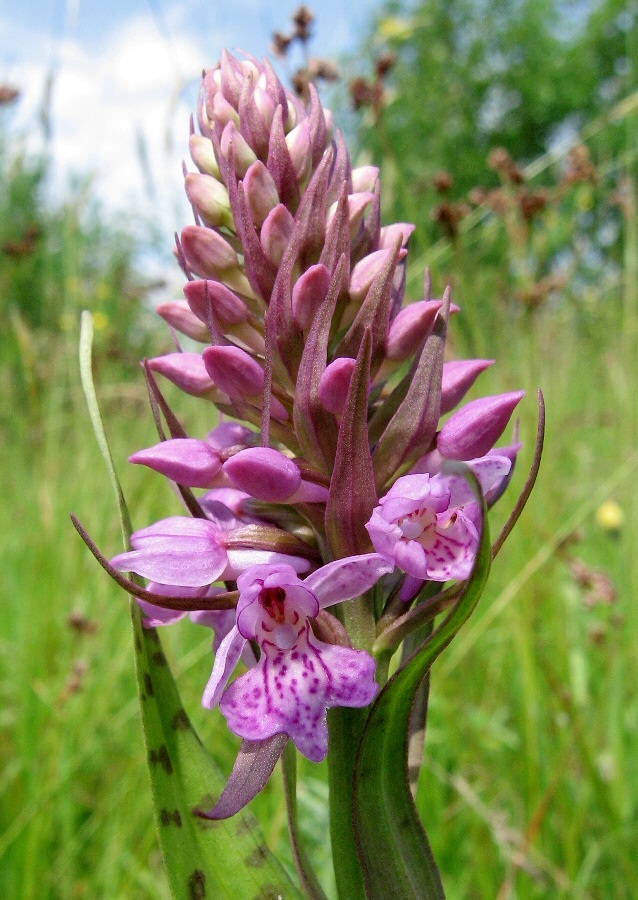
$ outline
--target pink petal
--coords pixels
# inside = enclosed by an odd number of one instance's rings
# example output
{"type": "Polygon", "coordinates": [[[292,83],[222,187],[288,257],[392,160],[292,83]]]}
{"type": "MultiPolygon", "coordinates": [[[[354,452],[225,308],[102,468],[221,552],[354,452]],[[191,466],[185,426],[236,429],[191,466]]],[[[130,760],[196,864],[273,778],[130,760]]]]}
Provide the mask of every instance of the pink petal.
{"type": "Polygon", "coordinates": [[[469,576],[478,546],[478,535],[474,526],[466,516],[459,515],[454,525],[448,526],[444,529],[437,527],[437,538],[435,544],[427,552],[427,577],[436,581],[446,581],[452,579],[463,579],[469,576]]]}
{"type": "Polygon", "coordinates": [[[321,761],[327,755],[328,737],[326,709],[333,706],[364,706],[370,703],[378,691],[378,686],[374,680],[375,661],[363,651],[324,644],[312,636],[307,625],[295,648],[289,651],[282,651],[265,641],[257,666],[231,684],[222,697],[220,707],[232,731],[248,740],[264,740],[280,733],[288,734],[302,753],[313,761],[321,761]]]}
{"type": "Polygon", "coordinates": [[[230,677],[236,666],[242,654],[246,641],[239,632],[237,628],[233,627],[222,641],[216,654],[212,673],[204,692],[202,700],[202,705],[207,708],[212,709],[218,704],[230,677]]]}
{"type": "Polygon", "coordinates": [[[317,595],[321,609],[335,604],[350,600],[361,595],[371,588],[384,575],[392,571],[394,566],[376,552],[337,560],[324,566],[308,576],[303,584],[317,595]]]}

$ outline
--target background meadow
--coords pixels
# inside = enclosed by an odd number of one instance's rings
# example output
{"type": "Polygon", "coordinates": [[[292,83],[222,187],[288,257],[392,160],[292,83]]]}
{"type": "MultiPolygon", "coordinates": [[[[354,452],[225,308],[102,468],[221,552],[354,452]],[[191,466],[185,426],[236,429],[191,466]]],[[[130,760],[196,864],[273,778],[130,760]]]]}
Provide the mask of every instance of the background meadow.
{"type": "MultiPolygon", "coordinates": [[[[638,778],[637,438],[638,236],[637,216],[638,50],[636,3],[487,0],[423,1],[380,8],[369,21],[361,48],[338,62],[342,77],[324,94],[347,133],[355,160],[381,165],[387,220],[417,223],[407,294],[419,300],[426,265],[431,266],[435,297],[450,282],[462,313],[453,319],[451,353],[498,360],[481,378],[481,395],[525,388],[529,394],[520,408],[521,453],[511,490],[494,510],[494,529],[504,520],[529,467],[536,424],[535,389],[543,387],[548,413],[546,448],[538,483],[523,517],[498,558],[478,611],[433,669],[425,763],[417,798],[450,898],[631,898],[637,882],[638,778]]],[[[5,84],[0,109],[0,437],[3,615],[0,637],[0,896],[10,898],[169,898],[155,834],[136,694],[127,599],[95,562],[72,529],[68,512],[76,513],[108,556],[120,551],[116,508],[85,408],[77,365],[79,312],[88,307],[96,318],[95,377],[112,450],[136,528],[180,510],[161,478],[125,463],[129,454],[156,441],[138,359],[168,351],[171,340],[151,312],[154,301],[174,295],[148,271],[149,256],[175,281],[169,237],[139,213],[114,214],[97,200],[91,180],[79,178],[51,197],[52,168],[46,154],[29,150],[11,121],[19,101],[5,84]]],[[[203,628],[174,626],[161,632],[189,715],[223,769],[230,771],[238,744],[214,713],[200,709],[200,694],[211,669],[210,636],[203,628]]],[[[302,761],[299,801],[308,846],[329,894],[330,883],[325,769],[302,761]]],[[[292,867],[279,774],[253,803],[269,843],[292,867]]],[[[179,411],[193,435],[212,427],[202,406],[175,393],[179,411]]],[[[170,184],[155,184],[155,191],[180,192],[178,168],[170,184]]]]}

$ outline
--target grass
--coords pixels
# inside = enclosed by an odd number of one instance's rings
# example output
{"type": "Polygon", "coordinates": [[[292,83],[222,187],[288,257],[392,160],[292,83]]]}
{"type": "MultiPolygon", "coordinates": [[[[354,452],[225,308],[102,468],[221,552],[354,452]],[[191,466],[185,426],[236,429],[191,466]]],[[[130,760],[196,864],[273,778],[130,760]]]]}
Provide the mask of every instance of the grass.
{"type": "MultiPolygon", "coordinates": [[[[626,237],[622,279],[600,300],[586,329],[573,306],[546,308],[531,316],[494,307],[496,284],[462,265],[455,290],[466,324],[456,337],[456,351],[497,357],[499,364],[482,376],[481,394],[526,387],[529,396],[521,408],[521,431],[525,444],[512,488],[495,511],[495,522],[502,521],[531,459],[536,387],[543,386],[548,410],[547,445],[538,485],[521,522],[497,559],[487,591],[474,618],[434,668],[425,762],[418,800],[450,898],[630,898],[638,875],[633,843],[638,823],[638,692],[636,518],[636,303],[631,274],[636,271],[636,235],[629,229],[626,237]],[[617,599],[592,601],[573,573],[575,557],[612,579],[617,599]],[[616,533],[603,529],[595,514],[606,499],[620,503],[626,522],[616,533]]],[[[37,406],[26,416],[21,393],[5,375],[3,408],[13,410],[3,426],[0,459],[4,479],[0,508],[3,523],[3,623],[0,651],[0,896],[25,900],[56,898],[169,898],[155,836],[137,704],[126,597],[96,565],[71,527],[68,512],[75,511],[107,554],[119,551],[116,510],[80,392],[73,333],[58,338],[37,406]]],[[[155,440],[140,375],[123,375],[120,365],[99,360],[98,386],[114,456],[137,528],[179,508],[159,476],[124,465],[130,452],[155,440]]],[[[237,746],[217,714],[201,710],[198,699],[211,667],[209,634],[179,625],[163,632],[187,709],[204,740],[228,772],[237,746]]],[[[328,884],[325,769],[306,764],[301,767],[301,809],[311,853],[328,884]]],[[[278,775],[253,805],[271,845],[290,863],[283,801],[278,775]]],[[[206,428],[202,406],[194,401],[184,414],[196,433],[206,428]]],[[[15,347],[5,334],[1,358],[8,364],[15,347]]]]}

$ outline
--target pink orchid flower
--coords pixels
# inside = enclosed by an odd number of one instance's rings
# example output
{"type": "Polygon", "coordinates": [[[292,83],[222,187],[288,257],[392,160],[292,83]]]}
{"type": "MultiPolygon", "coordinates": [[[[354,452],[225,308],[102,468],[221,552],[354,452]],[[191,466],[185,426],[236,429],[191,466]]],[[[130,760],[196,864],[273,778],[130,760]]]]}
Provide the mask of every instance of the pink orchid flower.
{"type": "Polygon", "coordinates": [[[218,703],[232,731],[246,739],[260,741],[281,733],[288,734],[302,753],[314,762],[324,759],[328,749],[327,708],[338,706],[364,707],[374,699],[378,690],[374,677],[377,662],[364,651],[324,643],[315,636],[310,623],[323,608],[360,596],[393,568],[378,553],[337,560],[317,570],[302,581],[291,566],[284,564],[255,566],[238,577],[237,585],[240,592],[236,625],[221,643],[202,702],[205,707],[212,708],[218,703]],[[259,645],[261,654],[257,665],[225,687],[249,639],[259,645]]]}
{"type": "MultiPolygon", "coordinates": [[[[375,549],[386,559],[393,562],[409,576],[420,581],[429,580],[444,582],[451,579],[463,579],[469,576],[478,547],[480,530],[480,510],[469,483],[457,475],[433,474],[408,474],[399,478],[380,502],[366,526],[375,549]]],[[[467,462],[468,466],[475,474],[485,494],[506,476],[511,466],[511,461],[505,456],[489,455],[467,462]]]]}

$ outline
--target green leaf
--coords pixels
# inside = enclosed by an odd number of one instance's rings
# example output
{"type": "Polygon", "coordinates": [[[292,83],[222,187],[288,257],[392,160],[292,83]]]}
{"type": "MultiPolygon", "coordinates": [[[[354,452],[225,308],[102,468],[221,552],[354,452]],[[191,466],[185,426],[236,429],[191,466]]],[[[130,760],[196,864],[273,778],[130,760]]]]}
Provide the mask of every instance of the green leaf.
{"type": "Polygon", "coordinates": [[[225,786],[226,779],[196,734],[183,707],[156,630],[143,629],[138,604],[132,604],[136,654],[136,667],[158,835],[174,900],[192,900],[197,897],[218,900],[297,898],[302,896],[266,845],[257,822],[251,814],[244,812],[226,821],[209,821],[193,814],[193,810],[212,807],[225,786]]]}
{"type": "Polygon", "coordinates": [[[487,579],[491,562],[491,551],[485,504],[476,480],[466,467],[457,464],[449,468],[470,481],[483,506],[483,526],[480,544],[472,574],[456,605],[440,626],[395,674],[380,693],[372,708],[358,749],[354,777],[353,815],[358,854],[363,872],[368,900],[385,900],[390,896],[419,900],[432,900],[444,897],[443,889],[429,843],[410,792],[408,776],[408,744],[411,714],[416,693],[432,663],[450,642],[475,609],[487,579]]]}
{"type": "MultiPolygon", "coordinates": [[[[194,815],[193,809],[211,807],[223,790],[226,779],[195,733],[185,712],[156,629],[143,629],[141,611],[134,601],[131,606],[134,638],[136,672],[158,836],[173,897],[177,900],[229,899],[264,900],[298,898],[302,896],[272,853],[267,848],[258,824],[253,816],[245,812],[228,821],[213,822],[194,815]]],[[[111,456],[99,409],[91,372],[92,322],[90,314],[85,312],[82,317],[80,344],[81,377],[95,433],[107,466],[118,504],[125,548],[129,546],[131,527],[128,512],[111,456]]]]}

